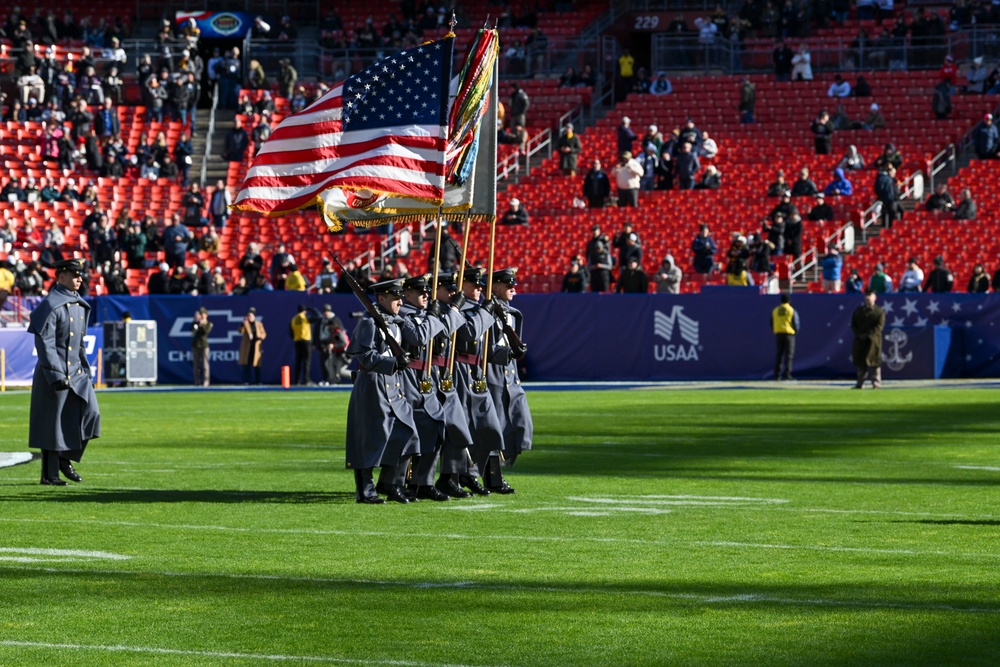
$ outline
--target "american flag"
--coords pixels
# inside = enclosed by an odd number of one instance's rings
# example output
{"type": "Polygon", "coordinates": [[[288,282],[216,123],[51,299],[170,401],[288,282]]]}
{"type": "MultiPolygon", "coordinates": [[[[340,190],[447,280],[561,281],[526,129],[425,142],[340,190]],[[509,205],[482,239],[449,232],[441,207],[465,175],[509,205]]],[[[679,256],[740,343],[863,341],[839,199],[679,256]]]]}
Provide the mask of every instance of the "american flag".
{"type": "Polygon", "coordinates": [[[232,208],[275,215],[317,204],[321,192],[337,186],[362,199],[382,195],[417,199],[439,205],[444,195],[445,152],[448,126],[448,92],[454,38],[447,38],[400,52],[373,65],[345,80],[303,111],[282,120],[256,156],[232,208]]]}

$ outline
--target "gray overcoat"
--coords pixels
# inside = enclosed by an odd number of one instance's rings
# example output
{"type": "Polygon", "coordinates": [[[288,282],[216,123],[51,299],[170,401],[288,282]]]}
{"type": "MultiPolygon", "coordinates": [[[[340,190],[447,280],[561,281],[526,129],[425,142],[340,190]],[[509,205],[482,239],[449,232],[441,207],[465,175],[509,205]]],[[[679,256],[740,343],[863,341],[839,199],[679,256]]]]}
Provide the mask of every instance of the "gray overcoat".
{"type": "Polygon", "coordinates": [[[88,441],[100,436],[100,414],[87,360],[84,340],[91,307],[79,294],[57,283],[48,295],[31,314],[28,331],[35,335],[35,345],[38,358],[33,377],[29,426],[29,447],[57,452],[74,461],[80,461],[88,441]],[[53,385],[63,381],[69,382],[68,389],[55,389],[53,385]]]}
{"type": "MultiPolygon", "coordinates": [[[[454,388],[467,413],[474,443],[470,450],[474,462],[483,469],[491,453],[503,450],[503,432],[490,391],[479,392],[475,391],[474,384],[476,380],[484,379],[481,364],[457,363],[455,365],[454,388]]],[[[482,335],[493,325],[495,318],[477,304],[467,302],[463,310],[466,320],[465,324],[457,330],[456,343],[458,353],[477,356],[482,353],[482,335]]]]}
{"type": "MultiPolygon", "coordinates": [[[[346,352],[357,357],[359,368],[349,401],[347,420],[346,447],[346,467],[352,469],[364,469],[387,465],[397,465],[402,458],[416,453],[418,444],[412,410],[403,390],[402,375],[395,370],[396,359],[392,355],[385,338],[367,313],[357,324],[346,352]]],[[[407,319],[395,317],[383,311],[390,332],[398,341],[402,340],[402,328],[413,328],[407,319]]]]}
{"type": "MultiPolygon", "coordinates": [[[[533,422],[524,391],[519,378],[516,360],[512,357],[510,344],[504,332],[502,320],[498,320],[491,328],[489,347],[489,362],[487,368],[487,381],[503,432],[505,459],[512,464],[520,452],[532,449],[533,422]]],[[[504,314],[508,324],[520,338],[523,316],[520,311],[507,305],[504,314]]]]}

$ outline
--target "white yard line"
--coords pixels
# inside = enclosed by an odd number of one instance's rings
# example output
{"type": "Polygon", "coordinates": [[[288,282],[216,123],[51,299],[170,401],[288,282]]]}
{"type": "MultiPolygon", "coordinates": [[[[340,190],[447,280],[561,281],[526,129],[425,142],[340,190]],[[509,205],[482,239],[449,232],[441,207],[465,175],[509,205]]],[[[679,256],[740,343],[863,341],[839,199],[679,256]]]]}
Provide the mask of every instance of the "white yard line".
{"type": "MultiPolygon", "coordinates": [[[[445,582],[420,582],[251,574],[142,571],[21,567],[0,565],[0,570],[24,570],[60,574],[131,576],[142,577],[156,576],[174,578],[217,578],[247,581],[276,581],[349,586],[420,589],[447,588],[532,594],[565,594],[591,596],[600,595],[645,597],[681,600],[707,605],[724,604],[769,604],[806,607],[812,606],[923,611],[939,611],[974,614],[1000,614],[1000,607],[964,607],[945,604],[896,602],[887,600],[843,600],[820,598],[798,598],[752,593],[721,596],[698,593],[671,593],[655,590],[640,590],[610,586],[605,588],[564,586],[536,586],[505,584],[489,584],[467,581],[445,582]]],[[[423,665],[427,663],[356,661],[371,664],[404,665],[423,665]]]]}
{"type": "Polygon", "coordinates": [[[320,656],[287,655],[277,654],[258,654],[235,652],[207,651],[119,645],[98,645],[67,643],[58,643],[0,640],[0,646],[47,649],[51,650],[104,652],[191,656],[284,662],[302,662],[355,665],[383,665],[387,667],[473,667],[469,665],[462,665],[451,663],[432,663],[416,661],[363,658],[355,659],[320,656]]]}
{"type": "MultiPolygon", "coordinates": [[[[885,553],[900,555],[980,559],[993,561],[1000,559],[1000,552],[964,552],[892,549],[805,544],[803,545],[715,541],[654,540],[631,538],[572,536],[546,536],[509,534],[493,535],[449,533],[400,533],[396,531],[372,531],[350,530],[238,527],[218,525],[199,525],[90,520],[84,519],[52,519],[0,518],[0,522],[37,523],[63,523],[192,531],[230,532],[252,534],[296,534],[322,536],[404,539],[443,539],[468,541],[489,540],[525,542],[631,544],[665,548],[683,546],[705,546],[723,548],[768,549],[837,552],[852,552],[876,554],[885,553]]],[[[585,508],[557,508],[564,511],[585,512],[585,508]]]]}
{"type": "Polygon", "coordinates": [[[29,452],[0,452],[0,468],[10,467],[30,462],[32,458],[32,454],[29,452]]]}
{"type": "Polygon", "coordinates": [[[24,548],[0,547],[0,554],[14,554],[30,556],[75,557],[108,560],[129,560],[131,556],[100,551],[76,550],[55,549],[47,548],[24,548]]]}

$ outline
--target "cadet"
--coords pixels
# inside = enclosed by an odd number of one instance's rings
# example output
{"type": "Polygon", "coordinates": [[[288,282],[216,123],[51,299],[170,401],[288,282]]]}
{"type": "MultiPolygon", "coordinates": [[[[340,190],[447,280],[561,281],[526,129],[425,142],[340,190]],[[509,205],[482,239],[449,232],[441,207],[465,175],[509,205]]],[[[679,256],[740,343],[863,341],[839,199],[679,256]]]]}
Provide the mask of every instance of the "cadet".
{"type": "MultiPolygon", "coordinates": [[[[533,433],[533,422],[517,369],[517,361],[526,354],[527,347],[521,340],[523,314],[510,304],[516,294],[516,269],[510,268],[494,272],[492,285],[493,295],[501,305],[501,312],[497,312],[497,319],[490,331],[487,381],[503,432],[503,457],[507,465],[512,466],[520,453],[531,449],[533,433]]],[[[514,489],[504,480],[501,471],[501,458],[498,454],[490,456],[484,480],[487,489],[500,493],[514,493],[514,489]]]]}
{"type": "MultiPolygon", "coordinates": [[[[466,409],[475,444],[470,452],[477,472],[485,470],[488,459],[503,449],[502,429],[492,397],[487,388],[482,366],[482,337],[496,321],[496,315],[501,309],[499,302],[492,299],[480,305],[485,270],[481,268],[466,267],[462,288],[466,301],[463,313],[466,317],[466,323],[457,331],[454,385],[459,397],[466,409]]],[[[472,473],[461,477],[462,485],[480,495],[489,495],[490,491],[482,486],[472,473]]]]}
{"type": "Polygon", "coordinates": [[[412,322],[416,338],[411,340],[404,334],[404,347],[411,359],[408,368],[402,372],[404,391],[411,405],[419,443],[419,454],[413,458],[408,493],[412,498],[447,501],[449,496],[434,486],[433,477],[437,457],[444,441],[446,416],[428,365],[428,347],[438,334],[449,335],[466,321],[460,311],[464,298],[443,306],[437,299],[429,304],[430,281],[431,275],[407,278],[403,283],[404,300],[399,313],[412,322]]]}
{"type": "MultiPolygon", "coordinates": [[[[453,498],[466,498],[473,495],[462,488],[463,480],[468,481],[474,486],[478,486],[478,470],[472,460],[469,450],[475,446],[470,427],[469,416],[461,399],[455,389],[454,377],[446,377],[451,351],[452,336],[442,333],[434,338],[435,355],[432,359],[432,373],[445,418],[445,438],[441,453],[441,466],[440,475],[435,485],[438,490],[453,498]]],[[[465,301],[465,295],[458,291],[455,274],[447,273],[439,276],[437,299],[443,306],[455,304],[460,310],[465,301]]]]}
{"type": "MultiPolygon", "coordinates": [[[[349,399],[346,440],[346,465],[355,472],[356,498],[357,503],[381,504],[385,501],[376,494],[381,490],[389,500],[405,504],[409,502],[400,485],[405,481],[405,463],[416,450],[417,442],[412,410],[404,394],[400,373],[409,363],[409,356],[394,357],[386,340],[386,334],[378,327],[370,314],[366,314],[356,325],[348,350],[359,361],[359,370],[349,399]],[[378,487],[374,486],[372,470],[377,466],[382,467],[378,487]]],[[[372,288],[376,296],[375,310],[385,321],[388,334],[400,343],[404,326],[412,329],[412,324],[398,316],[403,294],[402,279],[378,282],[372,288]]]]}
{"type": "Polygon", "coordinates": [[[31,314],[28,331],[34,334],[38,361],[33,375],[29,431],[29,447],[42,449],[41,485],[66,485],[58,473],[77,483],[83,481],[70,462],[79,462],[89,441],[100,436],[100,413],[91,379],[91,370],[87,361],[84,340],[91,308],[78,293],[86,267],[83,259],[70,259],[55,263],[56,281],[49,294],[31,314]]]}

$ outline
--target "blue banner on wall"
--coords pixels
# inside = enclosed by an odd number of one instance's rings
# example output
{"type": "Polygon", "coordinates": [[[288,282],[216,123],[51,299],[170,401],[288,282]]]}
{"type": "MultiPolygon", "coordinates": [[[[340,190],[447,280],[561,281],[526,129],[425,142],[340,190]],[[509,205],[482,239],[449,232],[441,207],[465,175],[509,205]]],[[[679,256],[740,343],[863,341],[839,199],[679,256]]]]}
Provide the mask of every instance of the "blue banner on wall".
{"type": "MultiPolygon", "coordinates": [[[[772,378],[775,348],[769,317],[779,298],[737,290],[722,289],[699,295],[520,295],[513,302],[525,315],[524,339],[528,346],[526,379],[540,381],[762,380],[772,378]]],[[[194,310],[204,305],[214,326],[211,338],[212,382],[241,383],[243,374],[237,364],[240,339],[238,328],[249,306],[254,306],[269,335],[263,346],[263,381],[278,384],[281,366],[294,364],[294,350],[288,326],[300,303],[319,312],[329,302],[350,332],[354,330],[351,313],[362,309],[352,295],[311,295],[283,292],[262,292],[243,297],[97,297],[94,314],[99,321],[120,319],[127,309],[135,319],[155,319],[159,328],[159,382],[178,385],[192,382],[190,327],[194,310]]],[[[885,378],[1000,377],[1000,295],[937,294],[894,294],[879,298],[888,313],[883,346],[885,378]]],[[[850,316],[862,298],[849,295],[798,295],[791,300],[802,321],[796,343],[795,376],[804,379],[852,378],[850,316]]],[[[320,379],[318,354],[312,355],[312,380],[320,379]]]]}
{"type": "MultiPolygon", "coordinates": [[[[7,383],[13,385],[30,385],[37,360],[37,356],[34,344],[34,335],[28,332],[26,328],[5,328],[0,330],[0,347],[4,352],[4,376],[7,383]]],[[[88,331],[85,337],[85,349],[92,373],[96,374],[98,350],[103,347],[103,332],[101,327],[88,327],[88,331]]]]}

